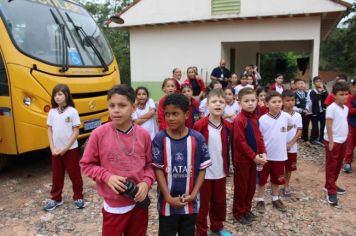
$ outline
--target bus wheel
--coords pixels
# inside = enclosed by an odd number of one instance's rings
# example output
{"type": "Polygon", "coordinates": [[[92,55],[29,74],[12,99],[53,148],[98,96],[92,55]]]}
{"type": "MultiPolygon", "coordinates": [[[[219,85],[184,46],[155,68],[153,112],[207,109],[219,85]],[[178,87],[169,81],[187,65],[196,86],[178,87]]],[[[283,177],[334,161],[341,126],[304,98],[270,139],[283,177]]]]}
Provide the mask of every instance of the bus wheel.
{"type": "Polygon", "coordinates": [[[0,172],[5,169],[5,168],[7,165],[8,160],[4,155],[0,154],[0,172]]]}

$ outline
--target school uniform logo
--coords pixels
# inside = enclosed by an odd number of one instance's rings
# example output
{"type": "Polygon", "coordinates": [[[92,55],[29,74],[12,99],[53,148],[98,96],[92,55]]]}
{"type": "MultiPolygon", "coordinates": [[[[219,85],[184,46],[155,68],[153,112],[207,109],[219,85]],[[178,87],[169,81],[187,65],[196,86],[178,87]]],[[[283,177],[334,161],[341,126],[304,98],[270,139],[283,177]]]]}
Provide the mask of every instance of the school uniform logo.
{"type": "Polygon", "coordinates": [[[69,116],[65,118],[65,122],[68,123],[72,122],[71,121],[70,117],[69,116]]]}
{"type": "Polygon", "coordinates": [[[281,127],[280,131],[283,133],[283,132],[287,132],[287,128],[285,127],[281,127]]]}
{"type": "Polygon", "coordinates": [[[278,180],[279,182],[283,182],[285,179],[284,175],[282,175],[278,177],[278,180]]]}
{"type": "Polygon", "coordinates": [[[153,152],[152,155],[153,153],[153,158],[156,159],[158,159],[160,156],[160,151],[158,147],[153,147],[152,152],[153,152]]]}
{"type": "Polygon", "coordinates": [[[183,153],[179,152],[177,154],[176,152],[175,159],[177,162],[180,162],[184,160],[184,156],[183,153]]]}

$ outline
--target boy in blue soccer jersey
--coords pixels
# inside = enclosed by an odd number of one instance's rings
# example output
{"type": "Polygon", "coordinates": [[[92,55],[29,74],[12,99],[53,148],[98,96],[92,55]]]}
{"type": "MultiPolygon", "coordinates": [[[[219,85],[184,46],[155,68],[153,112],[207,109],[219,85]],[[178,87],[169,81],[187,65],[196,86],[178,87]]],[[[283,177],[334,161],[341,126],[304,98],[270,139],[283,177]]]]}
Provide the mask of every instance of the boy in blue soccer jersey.
{"type": "Polygon", "coordinates": [[[157,134],[153,141],[153,160],[152,164],[155,168],[155,173],[157,178],[159,198],[158,201],[159,223],[159,235],[170,236],[178,235],[191,236],[195,236],[195,225],[200,203],[199,192],[205,177],[205,171],[211,164],[207,146],[202,135],[195,131],[186,127],[185,122],[189,115],[189,101],[184,95],[176,93],[168,96],[164,103],[164,116],[167,123],[168,127],[157,134]]]}

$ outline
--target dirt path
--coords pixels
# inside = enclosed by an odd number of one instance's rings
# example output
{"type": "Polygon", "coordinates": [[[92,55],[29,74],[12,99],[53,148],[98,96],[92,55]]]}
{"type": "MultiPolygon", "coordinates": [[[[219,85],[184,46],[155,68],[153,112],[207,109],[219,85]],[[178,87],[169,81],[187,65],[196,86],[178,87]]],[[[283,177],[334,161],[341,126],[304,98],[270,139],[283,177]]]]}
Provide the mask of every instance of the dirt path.
{"type": "MultiPolygon", "coordinates": [[[[49,214],[41,210],[49,196],[51,183],[50,160],[45,157],[48,153],[40,153],[35,155],[43,157],[33,157],[15,161],[6,172],[0,174],[0,235],[101,235],[101,209],[102,203],[96,193],[94,183],[89,179],[85,177],[85,198],[88,203],[85,209],[81,210],[75,209],[71,197],[71,184],[66,177],[64,196],[65,204],[49,214]]],[[[280,213],[271,207],[270,200],[266,199],[267,211],[263,216],[259,216],[259,220],[251,226],[241,226],[232,219],[231,213],[232,193],[231,178],[229,178],[227,190],[228,194],[228,213],[226,227],[236,235],[356,235],[356,173],[348,175],[341,173],[338,183],[341,187],[345,187],[347,191],[346,195],[339,197],[340,206],[336,208],[330,207],[325,201],[325,193],[321,190],[324,183],[324,150],[320,148],[301,146],[297,172],[292,178],[292,185],[294,192],[293,198],[284,201],[288,208],[287,213],[280,213]]],[[[150,212],[149,228],[148,235],[157,235],[158,219],[156,208],[156,192],[152,189],[150,193],[152,201],[150,212]]],[[[356,170],[356,164],[352,167],[356,170]]]]}

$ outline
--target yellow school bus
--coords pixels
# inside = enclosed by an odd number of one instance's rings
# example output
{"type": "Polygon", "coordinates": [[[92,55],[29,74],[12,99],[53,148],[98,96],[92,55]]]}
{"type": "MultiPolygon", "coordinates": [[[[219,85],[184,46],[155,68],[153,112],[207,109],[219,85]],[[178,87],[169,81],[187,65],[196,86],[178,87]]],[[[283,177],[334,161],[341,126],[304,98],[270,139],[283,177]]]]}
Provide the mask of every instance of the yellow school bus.
{"type": "Polygon", "coordinates": [[[48,144],[46,119],[50,106],[51,91],[56,84],[63,83],[68,85],[73,96],[75,104],[81,118],[80,139],[87,137],[94,128],[107,121],[108,117],[106,98],[107,92],[113,85],[119,83],[119,69],[112,51],[105,38],[92,17],[83,7],[72,1],[60,0],[0,0],[0,170],[3,165],[5,157],[46,148],[48,144]]]}

